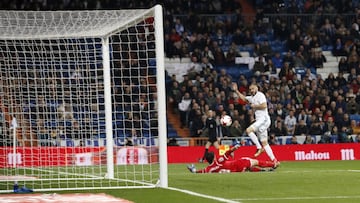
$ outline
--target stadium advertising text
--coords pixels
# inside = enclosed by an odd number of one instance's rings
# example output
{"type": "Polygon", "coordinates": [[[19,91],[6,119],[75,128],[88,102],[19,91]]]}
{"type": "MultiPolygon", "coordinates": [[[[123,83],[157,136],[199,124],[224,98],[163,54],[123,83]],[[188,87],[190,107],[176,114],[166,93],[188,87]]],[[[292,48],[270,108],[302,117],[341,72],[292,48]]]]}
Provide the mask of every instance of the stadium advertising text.
{"type": "MultiPolygon", "coordinates": [[[[66,147],[62,148],[48,147],[27,147],[17,148],[16,153],[10,148],[0,147],[0,168],[18,166],[28,167],[33,166],[66,166],[70,165],[85,166],[106,164],[106,152],[104,147],[66,147]]],[[[297,145],[274,145],[273,150],[280,161],[294,161],[317,160],[356,160],[360,159],[360,145],[355,142],[350,144],[319,144],[297,145]]],[[[157,152],[148,150],[154,150],[154,146],[150,149],[145,147],[118,147],[114,149],[114,163],[118,165],[135,164],[145,164],[158,162],[157,152]]],[[[194,163],[202,154],[202,147],[183,147],[168,147],[168,163],[194,163]]],[[[244,146],[235,152],[235,157],[251,157],[255,146],[244,146]]],[[[258,159],[268,159],[263,153],[258,159]]],[[[209,149],[215,151],[214,147],[209,149]]],[[[217,151],[218,154],[223,151],[217,151]]]]}

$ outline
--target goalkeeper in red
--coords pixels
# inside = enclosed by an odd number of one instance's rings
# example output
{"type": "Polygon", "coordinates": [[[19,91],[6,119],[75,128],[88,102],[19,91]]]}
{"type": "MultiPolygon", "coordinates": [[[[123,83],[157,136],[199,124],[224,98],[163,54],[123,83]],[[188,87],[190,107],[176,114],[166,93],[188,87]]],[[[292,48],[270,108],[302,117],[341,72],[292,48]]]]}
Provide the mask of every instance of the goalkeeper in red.
{"type": "Polygon", "coordinates": [[[268,171],[272,171],[278,166],[272,161],[264,161],[250,158],[246,157],[242,157],[238,159],[233,159],[231,154],[241,146],[237,144],[233,147],[224,153],[225,154],[215,159],[215,156],[213,152],[208,152],[205,157],[209,165],[203,169],[197,170],[193,164],[188,166],[187,167],[190,172],[195,173],[221,173],[242,172],[249,171],[253,172],[268,171]]]}

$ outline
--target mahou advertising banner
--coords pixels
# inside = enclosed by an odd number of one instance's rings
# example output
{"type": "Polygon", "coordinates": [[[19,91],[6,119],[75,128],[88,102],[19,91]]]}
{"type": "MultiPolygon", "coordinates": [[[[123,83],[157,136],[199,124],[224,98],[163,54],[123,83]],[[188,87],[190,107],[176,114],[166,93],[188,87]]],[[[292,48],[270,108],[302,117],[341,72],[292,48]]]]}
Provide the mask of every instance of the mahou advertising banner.
{"type": "MultiPolygon", "coordinates": [[[[290,161],[325,160],[360,160],[360,143],[348,143],[346,144],[312,144],[300,145],[302,144],[294,145],[275,145],[271,146],[275,155],[279,161],[290,161]]],[[[204,153],[204,147],[168,147],[168,163],[193,163],[198,161],[198,159],[202,157],[204,153]]],[[[244,157],[252,157],[256,150],[255,146],[243,146],[238,149],[235,153],[235,158],[244,157]]],[[[258,157],[258,159],[267,160],[268,158],[265,152],[258,157]]],[[[212,147],[210,150],[219,153],[219,151],[212,147]]],[[[220,152],[224,149],[220,149],[220,152]]]]}
{"type": "MultiPolygon", "coordinates": [[[[106,147],[100,147],[27,147],[17,148],[15,154],[11,148],[0,147],[0,168],[17,166],[19,167],[42,166],[64,166],[69,165],[84,166],[106,164],[106,147]]],[[[291,161],[332,160],[360,160],[360,143],[350,143],[348,144],[324,144],[292,145],[280,145],[272,146],[273,152],[279,161],[291,161]]],[[[145,164],[158,162],[158,149],[153,147],[149,149],[141,147],[119,147],[114,149],[114,163],[118,165],[133,164],[145,164]]],[[[168,163],[193,163],[203,156],[204,150],[204,146],[190,147],[177,147],[168,147],[168,163]]],[[[242,146],[235,153],[235,158],[244,157],[252,157],[256,150],[255,146],[242,146]]],[[[217,150],[213,147],[209,149],[217,153],[222,153],[230,146],[222,146],[220,150],[217,150]]],[[[265,152],[257,158],[265,160],[268,158],[265,152]]]]}

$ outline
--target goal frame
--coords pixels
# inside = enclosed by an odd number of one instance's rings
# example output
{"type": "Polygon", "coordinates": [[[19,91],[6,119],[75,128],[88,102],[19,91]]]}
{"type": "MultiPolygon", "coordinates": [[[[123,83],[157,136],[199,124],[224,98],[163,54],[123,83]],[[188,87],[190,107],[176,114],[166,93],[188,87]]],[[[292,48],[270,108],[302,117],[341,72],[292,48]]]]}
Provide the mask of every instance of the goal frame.
{"type": "MultiPolygon", "coordinates": [[[[102,50],[102,59],[104,78],[104,92],[105,120],[106,128],[105,126],[106,138],[107,174],[105,178],[112,179],[114,178],[114,147],[112,119],[111,83],[110,66],[110,60],[109,39],[111,35],[119,31],[127,25],[135,21],[138,15],[123,22],[120,22],[116,24],[117,29],[105,29],[95,33],[81,32],[76,35],[55,35],[47,36],[49,35],[29,36],[30,35],[20,36],[11,35],[5,36],[0,36],[2,40],[34,40],[49,39],[72,38],[96,37],[101,38],[102,50]]],[[[147,9],[147,12],[154,11],[155,40],[156,48],[156,82],[157,92],[158,132],[159,166],[159,179],[157,183],[149,187],[157,187],[168,188],[168,182],[167,151],[166,105],[165,77],[164,50],[163,21],[163,9],[161,5],[155,5],[154,7],[147,9]]],[[[77,188],[64,188],[56,189],[52,188],[48,189],[44,188],[36,191],[72,190],[77,188]]],[[[10,190],[0,190],[0,193],[13,192],[10,190]]],[[[84,188],[87,189],[110,189],[95,187],[93,188],[84,188]]],[[[16,125],[13,129],[14,135],[16,135],[16,125]]],[[[16,151],[16,144],[13,144],[13,150],[16,151]]],[[[13,142],[16,143],[16,136],[14,136],[13,142]]],[[[129,186],[122,186],[121,188],[126,188],[129,186]]],[[[144,187],[148,188],[146,186],[139,186],[139,188],[144,187]]],[[[14,161],[14,167],[16,167],[15,159],[14,161]]],[[[32,13],[37,11],[28,11],[32,13]]],[[[116,186],[111,188],[120,188],[116,186]]]]}

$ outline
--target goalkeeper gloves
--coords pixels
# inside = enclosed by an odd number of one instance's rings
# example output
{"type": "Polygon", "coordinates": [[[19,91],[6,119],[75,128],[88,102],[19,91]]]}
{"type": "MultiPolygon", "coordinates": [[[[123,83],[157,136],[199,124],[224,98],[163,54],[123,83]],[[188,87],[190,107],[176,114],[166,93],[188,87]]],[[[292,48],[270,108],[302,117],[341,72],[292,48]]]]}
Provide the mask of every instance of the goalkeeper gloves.
{"type": "Polygon", "coordinates": [[[195,164],[190,164],[192,165],[187,165],[187,169],[192,173],[196,173],[196,169],[194,165],[195,164]]]}

